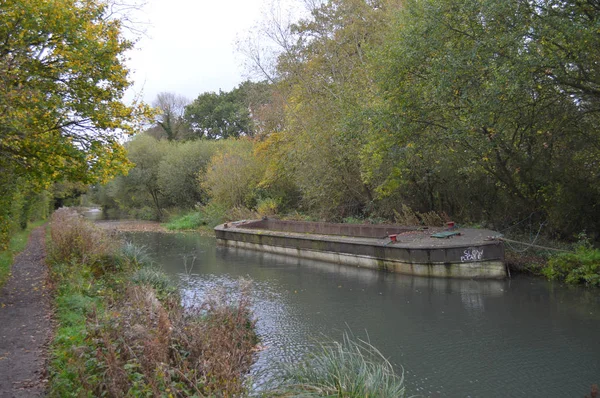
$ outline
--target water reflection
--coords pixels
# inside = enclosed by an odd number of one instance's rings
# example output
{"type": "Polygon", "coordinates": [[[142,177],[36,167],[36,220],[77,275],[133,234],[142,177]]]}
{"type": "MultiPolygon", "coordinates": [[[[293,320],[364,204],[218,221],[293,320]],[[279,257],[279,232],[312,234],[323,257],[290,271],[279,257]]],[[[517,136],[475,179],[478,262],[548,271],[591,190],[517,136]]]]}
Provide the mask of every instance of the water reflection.
{"type": "Polygon", "coordinates": [[[274,361],[296,361],[317,341],[327,337],[339,339],[344,331],[350,330],[363,337],[368,333],[370,341],[395,363],[403,366],[409,391],[430,396],[582,396],[591,383],[600,382],[600,346],[597,342],[597,332],[600,328],[598,295],[582,289],[573,289],[528,278],[518,278],[508,281],[451,280],[405,276],[246,250],[215,247],[215,239],[186,234],[128,233],[129,239],[150,246],[162,267],[180,283],[184,300],[189,304],[196,302],[208,291],[218,286],[233,286],[240,277],[252,278],[258,331],[267,349],[261,353],[254,372],[272,372],[274,361]]]}

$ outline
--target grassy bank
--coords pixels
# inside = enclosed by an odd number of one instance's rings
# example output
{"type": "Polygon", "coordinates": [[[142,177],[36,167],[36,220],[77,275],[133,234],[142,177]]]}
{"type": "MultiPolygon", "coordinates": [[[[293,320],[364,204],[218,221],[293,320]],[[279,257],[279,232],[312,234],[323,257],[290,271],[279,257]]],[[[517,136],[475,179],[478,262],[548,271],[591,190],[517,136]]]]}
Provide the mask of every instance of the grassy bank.
{"type": "Polygon", "coordinates": [[[60,210],[53,216],[51,224],[51,240],[48,258],[56,291],[55,302],[58,325],[51,351],[49,395],[57,397],[71,396],[231,396],[243,394],[246,390],[245,375],[253,361],[256,341],[248,292],[245,286],[235,300],[227,299],[228,294],[216,294],[191,309],[183,309],[176,288],[166,276],[152,266],[144,250],[131,245],[124,245],[71,212],[60,210]]]}
{"type": "Polygon", "coordinates": [[[228,209],[215,203],[212,203],[198,208],[192,211],[175,216],[167,223],[163,225],[169,230],[193,230],[208,231],[212,233],[212,229],[217,225],[229,220],[237,220],[259,218],[259,213],[253,211],[242,207],[236,207],[228,209]]]}
{"type": "Polygon", "coordinates": [[[11,271],[12,265],[14,261],[14,257],[26,247],[30,233],[35,228],[45,223],[45,220],[41,220],[36,222],[30,223],[26,229],[18,232],[11,237],[7,250],[0,252],[0,289],[8,279],[11,271]]]}

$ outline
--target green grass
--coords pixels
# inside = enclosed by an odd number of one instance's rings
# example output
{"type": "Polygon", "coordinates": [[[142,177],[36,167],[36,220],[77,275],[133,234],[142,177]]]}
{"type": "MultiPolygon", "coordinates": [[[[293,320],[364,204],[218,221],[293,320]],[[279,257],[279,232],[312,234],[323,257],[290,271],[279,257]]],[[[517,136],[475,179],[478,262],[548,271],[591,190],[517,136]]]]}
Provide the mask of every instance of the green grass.
{"type": "Polygon", "coordinates": [[[358,398],[368,397],[375,398],[400,398],[405,396],[405,390],[403,376],[396,374],[394,368],[380,352],[368,342],[351,339],[346,333],[342,342],[334,342],[330,344],[321,344],[316,352],[312,353],[305,361],[298,364],[284,366],[282,375],[274,382],[278,384],[270,390],[268,396],[291,397],[299,396],[306,397],[318,397],[322,396],[335,397],[358,398]]]}
{"type": "Polygon", "coordinates": [[[176,218],[165,224],[165,227],[169,230],[193,230],[207,224],[206,223],[204,215],[200,212],[191,212],[193,213],[188,213],[176,218]]]}
{"type": "Polygon", "coordinates": [[[206,228],[207,229],[212,229],[217,225],[224,222],[226,217],[226,209],[219,205],[213,202],[201,207],[199,210],[188,213],[175,218],[163,226],[169,230],[194,230],[206,228]]]}
{"type": "Polygon", "coordinates": [[[45,223],[45,220],[41,220],[29,224],[27,229],[20,231],[13,235],[9,243],[9,246],[7,250],[0,252],[0,289],[4,285],[10,275],[10,273],[15,256],[22,251],[23,251],[26,246],[30,234],[33,229],[45,223]]]}

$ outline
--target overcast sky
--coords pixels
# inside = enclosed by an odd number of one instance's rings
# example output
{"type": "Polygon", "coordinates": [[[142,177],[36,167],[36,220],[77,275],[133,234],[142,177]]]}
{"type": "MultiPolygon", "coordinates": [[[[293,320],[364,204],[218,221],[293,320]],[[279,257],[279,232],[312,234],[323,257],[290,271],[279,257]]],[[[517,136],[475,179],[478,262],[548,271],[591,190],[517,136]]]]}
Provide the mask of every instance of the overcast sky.
{"type": "Polygon", "coordinates": [[[243,57],[236,52],[235,41],[260,20],[264,6],[264,0],[148,0],[141,17],[148,22],[146,36],[141,38],[131,53],[128,65],[132,71],[132,77],[135,83],[133,88],[127,96],[131,98],[135,94],[141,95],[146,102],[151,103],[159,92],[174,92],[193,100],[201,93],[209,91],[229,91],[243,81],[247,75],[242,67],[243,57]]]}

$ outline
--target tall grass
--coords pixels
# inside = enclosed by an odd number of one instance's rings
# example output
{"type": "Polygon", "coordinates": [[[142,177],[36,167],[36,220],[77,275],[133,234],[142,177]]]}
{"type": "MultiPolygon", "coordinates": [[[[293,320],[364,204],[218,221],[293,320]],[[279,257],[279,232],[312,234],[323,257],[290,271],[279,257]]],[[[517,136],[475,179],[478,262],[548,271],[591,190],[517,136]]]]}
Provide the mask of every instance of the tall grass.
{"type": "Polygon", "coordinates": [[[239,396],[245,393],[245,376],[254,360],[256,337],[249,293],[246,285],[242,284],[241,293],[228,292],[211,296],[191,311],[183,309],[177,290],[169,278],[153,265],[144,249],[126,243],[120,250],[116,240],[86,221],[67,212],[60,211],[52,218],[51,233],[52,238],[50,263],[57,290],[56,299],[58,326],[52,349],[50,396],[239,396]]]}
{"type": "Polygon", "coordinates": [[[284,397],[301,396],[305,397],[316,396],[355,398],[400,398],[405,396],[405,390],[403,376],[397,375],[392,365],[376,348],[366,341],[352,339],[348,334],[344,334],[343,341],[323,344],[302,363],[295,365],[285,365],[281,376],[267,395],[284,397]]]}
{"type": "Polygon", "coordinates": [[[102,268],[108,260],[116,255],[119,247],[119,241],[109,235],[104,231],[82,217],[72,210],[64,208],[56,211],[51,218],[51,226],[50,230],[51,242],[48,253],[50,261],[56,264],[74,262],[88,266],[98,266],[102,268]]]}

